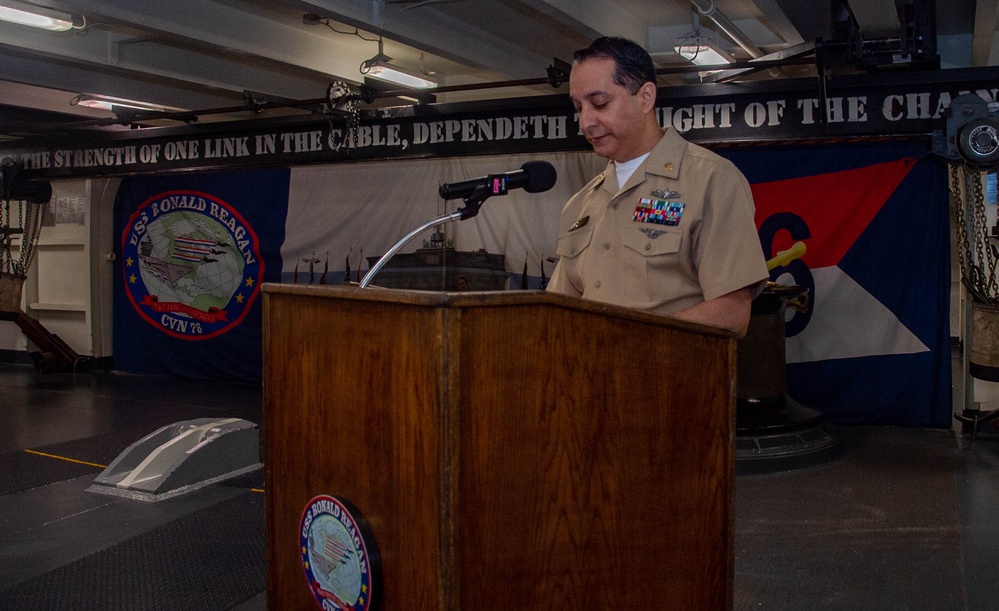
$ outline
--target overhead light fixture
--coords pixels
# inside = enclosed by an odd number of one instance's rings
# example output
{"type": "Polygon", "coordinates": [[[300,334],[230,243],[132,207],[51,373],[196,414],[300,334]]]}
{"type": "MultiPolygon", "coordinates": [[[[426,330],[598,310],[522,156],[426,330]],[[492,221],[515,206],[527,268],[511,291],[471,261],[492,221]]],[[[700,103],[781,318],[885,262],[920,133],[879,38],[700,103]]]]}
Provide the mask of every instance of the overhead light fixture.
{"type": "Polygon", "coordinates": [[[145,111],[164,112],[182,112],[184,109],[157,104],[97,94],[79,94],[70,100],[70,105],[76,105],[91,108],[112,111],[116,108],[127,108],[145,111]]]}
{"type": "Polygon", "coordinates": [[[730,63],[735,63],[735,59],[707,38],[692,38],[684,41],[674,47],[675,51],[686,60],[695,65],[700,66],[718,66],[730,63]]]}
{"type": "Polygon", "coordinates": [[[383,53],[383,43],[381,38],[378,39],[379,49],[377,54],[371,58],[361,63],[359,70],[361,74],[373,78],[394,83],[406,87],[416,89],[427,89],[436,87],[437,83],[430,75],[406,69],[389,63],[393,59],[383,53]]]}
{"type": "Polygon", "coordinates": [[[0,8],[0,20],[23,25],[54,31],[68,31],[74,27],[72,15],[10,0],[4,0],[0,8]]]}
{"type": "Polygon", "coordinates": [[[362,67],[361,73],[370,77],[395,83],[407,87],[417,89],[427,89],[436,87],[438,83],[429,79],[427,75],[420,74],[409,71],[396,66],[390,65],[382,61],[376,61],[368,60],[366,70],[362,67]]]}

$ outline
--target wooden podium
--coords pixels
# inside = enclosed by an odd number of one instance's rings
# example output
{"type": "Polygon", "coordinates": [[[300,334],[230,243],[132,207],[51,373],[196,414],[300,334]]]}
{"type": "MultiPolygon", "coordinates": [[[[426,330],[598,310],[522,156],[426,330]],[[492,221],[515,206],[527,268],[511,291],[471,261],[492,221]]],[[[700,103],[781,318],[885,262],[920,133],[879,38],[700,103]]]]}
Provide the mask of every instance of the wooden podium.
{"type": "Polygon", "coordinates": [[[307,581],[301,541],[305,508],[319,495],[348,499],[367,521],[380,553],[381,568],[367,592],[383,610],[510,611],[568,609],[732,609],[735,338],[722,330],[541,292],[437,293],[349,287],[264,285],[264,416],[268,607],[277,610],[320,608],[307,581]]]}

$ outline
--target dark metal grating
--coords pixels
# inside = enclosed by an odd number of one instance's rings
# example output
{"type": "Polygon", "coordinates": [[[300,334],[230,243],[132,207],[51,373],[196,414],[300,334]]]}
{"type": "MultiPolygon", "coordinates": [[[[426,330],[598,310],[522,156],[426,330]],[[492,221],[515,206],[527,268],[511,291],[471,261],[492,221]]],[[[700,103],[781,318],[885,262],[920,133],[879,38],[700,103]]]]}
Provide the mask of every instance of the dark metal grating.
{"type": "Polygon", "coordinates": [[[232,499],[194,513],[44,574],[0,591],[0,609],[25,611],[65,609],[129,611],[175,609],[189,611],[227,609],[253,598],[265,590],[264,498],[260,493],[247,492],[232,499]]]}
{"type": "Polygon", "coordinates": [[[42,456],[21,451],[7,453],[0,456],[0,496],[9,494],[89,474],[97,475],[102,470],[97,467],[42,456]]]}

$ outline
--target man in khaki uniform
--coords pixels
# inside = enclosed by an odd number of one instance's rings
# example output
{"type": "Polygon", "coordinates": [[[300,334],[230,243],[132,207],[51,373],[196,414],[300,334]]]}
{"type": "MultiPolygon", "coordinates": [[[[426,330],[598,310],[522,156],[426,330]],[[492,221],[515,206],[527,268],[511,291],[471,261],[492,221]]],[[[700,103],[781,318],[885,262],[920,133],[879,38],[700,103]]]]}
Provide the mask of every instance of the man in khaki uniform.
{"type": "Polygon", "coordinates": [[[559,226],[558,263],[546,290],[731,329],[743,336],[749,323],[751,301],[763,287],[768,273],[753,219],[754,207],[748,182],[732,163],[705,149],[687,142],[672,129],[661,130],[655,115],[656,90],[654,65],[648,53],[634,42],[616,38],[601,38],[576,54],[570,77],[570,96],[579,116],[579,126],[597,154],[610,160],[606,169],[572,197],[563,209],[559,226]]]}

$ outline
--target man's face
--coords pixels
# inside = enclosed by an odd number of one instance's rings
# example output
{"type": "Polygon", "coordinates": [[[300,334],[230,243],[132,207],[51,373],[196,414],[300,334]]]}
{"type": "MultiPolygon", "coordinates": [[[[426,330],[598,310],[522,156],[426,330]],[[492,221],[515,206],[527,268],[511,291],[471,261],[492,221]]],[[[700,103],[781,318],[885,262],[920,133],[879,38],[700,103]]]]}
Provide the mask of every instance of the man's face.
{"type": "Polygon", "coordinates": [[[619,162],[631,160],[645,153],[642,135],[647,126],[645,114],[642,107],[642,90],[637,94],[631,94],[626,88],[614,83],[615,63],[610,58],[593,58],[573,65],[570,75],[570,97],[579,115],[579,124],[584,135],[598,155],[619,162]]]}

